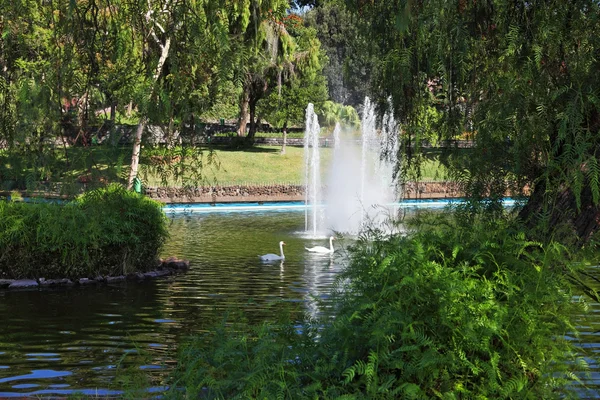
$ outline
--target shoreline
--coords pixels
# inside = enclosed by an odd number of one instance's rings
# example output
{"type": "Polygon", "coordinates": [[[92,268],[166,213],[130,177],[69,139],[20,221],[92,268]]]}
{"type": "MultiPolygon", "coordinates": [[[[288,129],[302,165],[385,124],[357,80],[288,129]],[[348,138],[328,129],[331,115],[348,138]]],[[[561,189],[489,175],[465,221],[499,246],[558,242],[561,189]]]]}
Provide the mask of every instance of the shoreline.
{"type": "MultiPolygon", "coordinates": [[[[294,202],[301,202],[305,200],[305,185],[291,184],[257,184],[251,185],[202,186],[194,188],[172,187],[146,187],[143,192],[149,198],[164,204],[189,204],[196,203],[200,204],[237,203],[294,202]]],[[[464,198],[465,194],[458,183],[446,181],[427,181],[425,182],[408,182],[403,185],[401,199],[408,200],[424,200],[457,199],[464,198]]],[[[68,201],[70,197],[53,192],[41,191],[0,191],[0,197],[10,198],[13,193],[18,192],[22,198],[40,198],[51,200],[68,201]]],[[[514,193],[507,193],[508,197],[515,195],[514,193]]]]}
{"type": "Polygon", "coordinates": [[[44,277],[34,278],[10,279],[0,279],[0,290],[28,290],[49,289],[61,287],[92,286],[112,284],[126,282],[140,282],[174,275],[185,272],[190,268],[190,261],[179,259],[175,257],[170,257],[158,260],[158,264],[154,269],[144,272],[138,271],[126,275],[87,277],[83,277],[75,279],[66,278],[46,279],[44,277]]]}

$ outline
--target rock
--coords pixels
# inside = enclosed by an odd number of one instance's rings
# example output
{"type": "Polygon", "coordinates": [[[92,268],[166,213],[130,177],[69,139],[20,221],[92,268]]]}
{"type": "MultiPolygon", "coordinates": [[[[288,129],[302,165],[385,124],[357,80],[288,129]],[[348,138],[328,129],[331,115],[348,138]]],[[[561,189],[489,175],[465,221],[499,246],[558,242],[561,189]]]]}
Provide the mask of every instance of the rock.
{"type": "Polygon", "coordinates": [[[172,271],[170,270],[164,269],[162,270],[151,271],[144,273],[144,276],[147,278],[156,278],[171,275],[172,273],[172,271]]]}
{"type": "Polygon", "coordinates": [[[16,280],[12,282],[9,286],[10,289],[17,288],[17,289],[24,288],[31,288],[38,287],[39,285],[37,281],[30,279],[23,279],[21,280],[16,280]]]}
{"type": "Polygon", "coordinates": [[[168,259],[163,262],[163,267],[174,270],[184,270],[189,269],[189,261],[187,260],[183,260],[172,258],[168,259]]]}
{"type": "Polygon", "coordinates": [[[109,283],[113,283],[122,282],[126,280],[126,277],[121,275],[122,276],[106,277],[106,282],[109,283]]]}
{"type": "Polygon", "coordinates": [[[144,274],[140,272],[138,272],[135,274],[137,279],[138,280],[140,281],[145,279],[146,278],[144,274]]]}
{"type": "Polygon", "coordinates": [[[157,275],[157,277],[167,276],[172,274],[172,271],[170,270],[165,270],[167,269],[163,270],[156,271],[157,275]]]}
{"type": "Polygon", "coordinates": [[[78,281],[80,285],[84,285],[95,284],[99,283],[95,280],[86,278],[82,278],[78,281]]]}
{"type": "Polygon", "coordinates": [[[185,260],[181,260],[175,257],[170,257],[165,260],[163,260],[162,265],[163,269],[164,268],[175,270],[185,269],[189,268],[189,261],[185,260]]]}
{"type": "Polygon", "coordinates": [[[15,280],[5,279],[0,279],[0,288],[6,288],[10,286],[14,281],[15,280]]]}
{"type": "Polygon", "coordinates": [[[146,279],[145,278],[144,274],[140,272],[135,272],[133,273],[129,273],[126,278],[127,278],[128,281],[133,281],[138,280],[136,281],[142,280],[146,279]]]}
{"type": "Polygon", "coordinates": [[[43,279],[45,280],[40,280],[40,285],[44,287],[57,286],[64,286],[73,285],[73,282],[69,279],[43,279]]]}

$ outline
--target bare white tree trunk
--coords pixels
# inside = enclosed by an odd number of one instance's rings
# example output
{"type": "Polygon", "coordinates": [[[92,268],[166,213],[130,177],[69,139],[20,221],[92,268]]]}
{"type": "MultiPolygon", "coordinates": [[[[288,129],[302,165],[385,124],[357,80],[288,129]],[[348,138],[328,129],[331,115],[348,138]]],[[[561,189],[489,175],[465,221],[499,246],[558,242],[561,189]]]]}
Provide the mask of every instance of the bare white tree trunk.
{"type": "Polygon", "coordinates": [[[283,142],[282,147],[279,153],[283,155],[286,154],[287,135],[287,121],[286,121],[283,126],[283,142]]]}
{"type": "MultiPolygon", "coordinates": [[[[148,121],[147,115],[143,115],[141,118],[137,128],[133,146],[131,162],[127,188],[131,190],[133,186],[133,182],[138,173],[139,165],[139,160],[141,149],[142,136],[148,121]]],[[[152,87],[154,88],[159,78],[166,60],[169,54],[171,39],[167,38],[164,44],[161,44],[161,55],[155,71],[153,75],[152,87]]],[[[153,97],[154,90],[152,90],[150,96],[153,97]]]]}

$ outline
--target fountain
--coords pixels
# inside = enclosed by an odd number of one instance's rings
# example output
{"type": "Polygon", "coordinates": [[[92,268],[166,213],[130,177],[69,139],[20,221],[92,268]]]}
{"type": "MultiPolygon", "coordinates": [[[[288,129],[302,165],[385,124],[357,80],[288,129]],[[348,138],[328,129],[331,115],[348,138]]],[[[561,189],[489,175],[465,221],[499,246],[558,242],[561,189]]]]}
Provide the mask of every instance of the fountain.
{"type": "Polygon", "coordinates": [[[305,203],[307,207],[305,210],[305,231],[313,233],[313,237],[316,237],[320,224],[320,211],[321,197],[320,157],[319,138],[320,128],[313,104],[309,102],[306,112],[306,123],[304,139],[305,180],[306,189],[305,190],[305,203]]]}
{"type": "Polygon", "coordinates": [[[354,132],[344,131],[337,123],[333,133],[334,141],[334,150],[331,162],[326,172],[326,190],[321,194],[321,171],[318,141],[318,125],[312,104],[307,107],[307,120],[305,134],[305,155],[306,209],[305,220],[306,232],[314,237],[327,237],[332,231],[355,234],[368,222],[380,222],[391,214],[390,206],[397,198],[393,176],[397,160],[396,156],[398,149],[398,127],[391,113],[387,112],[384,116],[381,129],[377,130],[374,106],[367,97],[363,109],[360,136],[360,140],[352,139],[354,132]]]}

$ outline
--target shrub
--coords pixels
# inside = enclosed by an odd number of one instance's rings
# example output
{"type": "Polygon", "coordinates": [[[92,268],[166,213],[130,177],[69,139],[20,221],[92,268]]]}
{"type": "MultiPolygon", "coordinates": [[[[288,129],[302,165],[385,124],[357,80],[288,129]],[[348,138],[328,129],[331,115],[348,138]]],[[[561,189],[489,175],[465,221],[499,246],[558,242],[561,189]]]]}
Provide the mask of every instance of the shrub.
{"type": "MultiPolygon", "coordinates": [[[[376,230],[365,233],[352,249],[349,264],[341,276],[333,304],[334,316],[317,322],[305,321],[294,327],[290,324],[265,324],[255,328],[219,328],[216,334],[208,333],[197,339],[181,353],[181,363],[173,387],[184,387],[192,396],[202,389],[207,398],[345,398],[361,399],[434,398],[452,399],[467,398],[518,398],[529,399],[576,397],[568,383],[578,379],[576,373],[586,369],[585,363],[576,354],[573,341],[567,339],[578,333],[571,318],[581,314],[582,303],[573,301],[570,279],[578,272],[566,248],[554,243],[545,245],[527,241],[524,234],[503,221],[480,220],[469,226],[462,226],[451,219],[437,216],[435,220],[420,221],[410,235],[389,237],[376,230]]],[[[177,397],[185,394],[176,389],[171,395],[177,397]]]]}
{"type": "Polygon", "coordinates": [[[2,278],[63,278],[94,277],[100,275],[117,275],[152,269],[156,264],[157,256],[168,234],[165,216],[159,203],[127,190],[119,185],[111,185],[106,188],[91,191],[66,204],[44,203],[0,202],[0,273],[2,278]]]}

